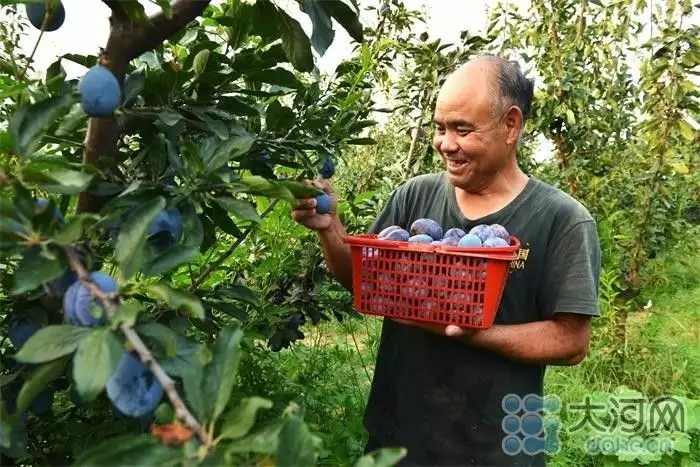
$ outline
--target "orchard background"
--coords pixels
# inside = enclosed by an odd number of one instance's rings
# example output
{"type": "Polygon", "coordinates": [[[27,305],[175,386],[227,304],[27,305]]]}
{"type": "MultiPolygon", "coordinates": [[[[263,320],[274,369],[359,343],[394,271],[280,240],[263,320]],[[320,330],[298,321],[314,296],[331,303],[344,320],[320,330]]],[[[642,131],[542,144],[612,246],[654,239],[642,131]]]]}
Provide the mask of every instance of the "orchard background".
{"type": "MultiPolygon", "coordinates": [[[[587,456],[582,447],[587,432],[566,432],[581,416],[564,410],[561,451],[549,457],[551,465],[696,465],[700,460],[700,179],[698,175],[700,122],[700,6],[689,1],[631,0],[493,2],[485,34],[464,31],[453,44],[420,32],[426,14],[399,1],[157,0],[158,12],[149,18],[139,1],[103,0],[111,10],[109,39],[90,55],[62,54],[45,71],[17,46],[23,33],[32,30],[25,8],[57,8],[58,2],[2,0],[0,63],[0,234],[1,366],[0,444],[3,465],[392,465],[405,454],[400,447],[361,457],[366,436],[361,421],[376,355],[380,321],[354,313],[351,296],[329,277],[315,235],[290,221],[290,208],[296,197],[318,194],[299,181],[320,176],[321,168],[335,167],[332,183],[340,191],[340,216],[351,234],[365,232],[391,191],[409,176],[441,169],[431,145],[431,116],[437,89],[452,65],[478,54],[495,53],[518,60],[536,81],[535,103],[519,155],[524,170],[571,193],[588,207],[597,220],[603,254],[600,288],[601,318],[595,320],[591,352],[582,365],[547,369],[546,390],[568,404],[612,394],[680,397],[688,408],[685,429],[663,434],[674,440],[674,452],[587,456]],[[317,65],[340,31],[352,38],[352,50],[331,73],[321,73],[317,65]],[[68,78],[64,65],[84,67],[78,78],[68,78]],[[314,31],[308,35],[295,18],[307,16],[314,31]]],[[[40,14],[37,51],[53,31],[40,14]]],[[[77,3],[65,2],[66,16],[77,3]]]]}

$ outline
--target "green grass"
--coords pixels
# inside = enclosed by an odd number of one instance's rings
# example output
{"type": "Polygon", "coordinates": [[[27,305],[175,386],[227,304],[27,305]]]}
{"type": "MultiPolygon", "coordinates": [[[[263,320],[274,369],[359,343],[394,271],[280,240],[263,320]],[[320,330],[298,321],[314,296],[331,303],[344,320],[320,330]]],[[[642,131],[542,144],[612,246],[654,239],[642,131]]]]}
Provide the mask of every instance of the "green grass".
{"type": "MultiPolygon", "coordinates": [[[[545,379],[546,394],[558,394],[565,407],[571,403],[582,403],[586,394],[611,393],[622,386],[637,391],[650,398],[660,395],[680,395],[696,400],[700,399],[700,270],[700,262],[697,258],[681,261],[658,259],[649,268],[652,284],[644,292],[644,301],[651,300],[650,309],[630,312],[622,342],[611,338],[611,319],[602,319],[596,324],[589,357],[579,365],[572,367],[549,367],[545,379]]],[[[322,465],[344,466],[352,464],[361,455],[367,435],[361,423],[371,379],[381,322],[373,317],[305,327],[306,338],[291,349],[275,354],[262,349],[242,364],[243,388],[276,401],[281,406],[293,400],[306,409],[306,419],[324,441],[322,465]]],[[[581,414],[564,410],[560,415],[564,429],[561,433],[562,450],[548,460],[551,466],[603,466],[603,459],[587,456],[581,448],[583,438],[577,435],[569,436],[565,429],[576,421],[581,414]]],[[[695,433],[692,448],[700,453],[700,437],[695,433]]],[[[675,461],[662,465],[682,465],[675,461]]]]}

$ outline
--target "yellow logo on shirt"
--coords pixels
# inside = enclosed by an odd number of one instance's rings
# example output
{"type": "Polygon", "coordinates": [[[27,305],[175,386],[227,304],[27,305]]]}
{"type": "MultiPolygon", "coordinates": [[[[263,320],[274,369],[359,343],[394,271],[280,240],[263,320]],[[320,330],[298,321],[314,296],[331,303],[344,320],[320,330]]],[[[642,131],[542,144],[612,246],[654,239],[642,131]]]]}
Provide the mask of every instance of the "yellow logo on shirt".
{"type": "Polygon", "coordinates": [[[510,263],[510,270],[523,270],[529,254],[529,248],[520,248],[517,254],[517,258],[510,263]]]}

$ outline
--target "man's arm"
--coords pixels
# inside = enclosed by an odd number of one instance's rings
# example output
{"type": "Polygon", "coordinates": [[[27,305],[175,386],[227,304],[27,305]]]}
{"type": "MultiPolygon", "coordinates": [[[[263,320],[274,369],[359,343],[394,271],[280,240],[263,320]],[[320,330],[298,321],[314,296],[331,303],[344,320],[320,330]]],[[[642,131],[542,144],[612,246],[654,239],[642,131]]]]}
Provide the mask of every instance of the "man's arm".
{"type": "Polygon", "coordinates": [[[540,285],[539,313],[543,320],[519,324],[497,325],[485,330],[462,329],[456,326],[435,325],[411,323],[437,333],[459,339],[469,345],[490,350],[511,359],[527,363],[558,365],[576,365],[586,357],[591,336],[591,318],[599,314],[597,303],[597,287],[600,264],[599,245],[594,221],[573,222],[551,246],[545,272],[540,285]]]}
{"type": "Polygon", "coordinates": [[[456,337],[466,341],[473,346],[490,350],[512,359],[526,363],[556,365],[575,365],[583,361],[588,351],[591,332],[591,316],[585,315],[561,313],[548,320],[514,325],[496,325],[488,329],[476,332],[470,336],[456,337]]]}
{"type": "Polygon", "coordinates": [[[427,323],[395,320],[400,323],[422,328],[437,334],[444,335],[461,341],[468,345],[489,350],[511,359],[525,363],[567,366],[579,364],[587,355],[591,333],[591,316],[582,314],[560,313],[547,320],[513,325],[494,325],[490,328],[482,330],[460,328],[452,325],[447,326],[427,323]]]}
{"type": "Polygon", "coordinates": [[[349,245],[343,242],[342,237],[346,235],[346,231],[339,218],[335,215],[329,227],[326,229],[318,232],[322,249],[329,271],[341,285],[343,285],[347,290],[352,291],[352,268],[351,249],[349,245]]]}

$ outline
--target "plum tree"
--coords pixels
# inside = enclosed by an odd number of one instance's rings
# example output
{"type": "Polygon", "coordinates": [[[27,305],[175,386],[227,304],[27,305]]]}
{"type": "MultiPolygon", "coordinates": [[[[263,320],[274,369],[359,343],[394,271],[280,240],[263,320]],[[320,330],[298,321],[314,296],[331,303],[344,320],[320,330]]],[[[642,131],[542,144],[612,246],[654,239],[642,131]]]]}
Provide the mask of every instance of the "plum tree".
{"type": "Polygon", "coordinates": [[[429,235],[434,240],[441,240],[443,236],[443,232],[442,228],[439,223],[431,219],[422,218],[413,222],[410,227],[409,231],[411,235],[415,235],[422,234],[429,235]]]}
{"type": "MultiPolygon", "coordinates": [[[[68,289],[63,298],[63,311],[67,322],[74,325],[92,327],[100,325],[105,322],[104,312],[101,305],[92,297],[90,291],[82,282],[76,280],[68,289]],[[91,312],[91,307],[98,308],[100,312],[99,316],[94,316],[91,312]]],[[[103,291],[109,293],[116,292],[117,288],[117,282],[110,276],[100,271],[90,272],[90,279],[103,291]]]]}
{"type": "Polygon", "coordinates": [[[145,367],[139,358],[131,352],[124,352],[114,372],[107,381],[106,388],[107,396],[117,409],[125,415],[136,418],[152,413],[158,405],[163,395],[164,391],[162,386],[149,369],[145,367]]]}
{"type": "Polygon", "coordinates": [[[108,117],[112,116],[115,109],[120,105],[122,97],[121,88],[116,78],[112,72],[106,68],[100,65],[95,65],[84,75],[80,81],[78,88],[81,98],[81,105],[86,114],[91,117],[108,117]]]}
{"type": "Polygon", "coordinates": [[[47,11],[45,2],[38,3],[34,2],[25,4],[25,10],[29,21],[36,29],[41,29],[45,17],[48,11],[49,18],[48,16],[44,30],[44,31],[49,32],[54,31],[61,27],[65,20],[65,9],[62,3],[60,2],[52,9],[47,11]]]}

